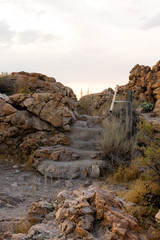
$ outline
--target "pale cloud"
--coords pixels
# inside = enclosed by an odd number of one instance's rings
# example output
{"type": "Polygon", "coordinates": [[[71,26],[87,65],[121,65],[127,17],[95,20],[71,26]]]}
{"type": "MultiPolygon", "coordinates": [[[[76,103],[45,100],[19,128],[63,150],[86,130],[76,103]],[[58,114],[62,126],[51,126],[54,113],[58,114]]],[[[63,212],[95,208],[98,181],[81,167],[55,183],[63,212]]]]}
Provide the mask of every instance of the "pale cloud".
{"type": "Polygon", "coordinates": [[[17,39],[17,44],[31,44],[29,43],[33,44],[39,42],[39,43],[43,42],[47,42],[47,43],[51,41],[53,42],[54,41],[58,41],[59,39],[58,37],[53,35],[54,34],[44,34],[41,32],[34,30],[30,30],[32,29],[16,33],[15,34],[15,35],[17,39]]]}
{"type": "Polygon", "coordinates": [[[1,21],[0,24],[0,48],[4,48],[8,47],[12,45],[12,39],[14,35],[14,33],[10,28],[8,24],[4,21],[1,21]]]}
{"type": "Polygon", "coordinates": [[[149,65],[153,65],[159,58],[160,47],[159,42],[160,35],[157,30],[159,26],[160,18],[159,12],[160,4],[159,0],[73,0],[39,0],[35,1],[31,0],[0,0],[0,53],[2,57],[0,60],[1,71],[7,71],[7,72],[24,70],[31,72],[41,72],[48,75],[53,76],[64,84],[74,88],[77,94],[82,87],[86,89],[90,87],[91,92],[100,91],[109,86],[113,87],[117,84],[123,84],[127,83],[130,69],[137,63],[149,65]]]}
{"type": "Polygon", "coordinates": [[[160,13],[157,14],[157,15],[151,18],[145,20],[142,26],[142,29],[147,30],[155,28],[160,27],[160,13]]]}

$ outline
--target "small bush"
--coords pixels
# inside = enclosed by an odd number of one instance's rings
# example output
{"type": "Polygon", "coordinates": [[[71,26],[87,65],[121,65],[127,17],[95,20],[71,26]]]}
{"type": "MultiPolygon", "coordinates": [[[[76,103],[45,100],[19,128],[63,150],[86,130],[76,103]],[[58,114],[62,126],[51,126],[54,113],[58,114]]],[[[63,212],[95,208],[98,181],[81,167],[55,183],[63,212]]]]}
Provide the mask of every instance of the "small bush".
{"type": "MultiPolygon", "coordinates": [[[[153,127],[151,125],[144,123],[140,123],[139,126],[139,132],[138,136],[139,136],[138,140],[139,148],[141,156],[137,158],[132,162],[131,163],[129,167],[125,169],[127,175],[127,171],[130,171],[134,166],[133,164],[135,161],[137,165],[137,168],[141,170],[139,178],[137,178],[136,182],[131,185],[129,191],[126,195],[127,200],[140,204],[142,206],[149,206],[160,207],[160,140],[159,142],[160,137],[159,135],[155,135],[153,127]]],[[[115,175],[116,176],[120,175],[118,171],[115,175]]],[[[121,180],[120,177],[119,180],[121,180]]],[[[121,173],[122,175],[122,170],[121,173]]]]}
{"type": "Polygon", "coordinates": [[[137,137],[138,135],[137,139],[139,146],[143,146],[144,147],[151,143],[153,137],[154,131],[154,129],[152,125],[145,122],[140,122],[137,124],[138,130],[139,128],[138,132],[137,137]]]}
{"type": "Polygon", "coordinates": [[[155,107],[154,104],[153,104],[149,102],[145,102],[140,106],[142,107],[142,111],[146,113],[146,112],[150,112],[153,111],[154,107],[155,107]]]}
{"type": "Polygon", "coordinates": [[[93,104],[93,98],[92,93],[91,95],[87,95],[81,98],[79,102],[79,110],[80,114],[83,114],[92,115],[93,109],[94,111],[93,104]]]}
{"type": "Polygon", "coordinates": [[[11,76],[9,74],[5,73],[6,74],[0,74],[0,93],[2,93],[8,95],[12,94],[13,92],[13,83],[11,79],[11,76]]]}
{"type": "Polygon", "coordinates": [[[157,212],[157,209],[155,209],[151,206],[146,207],[142,206],[135,205],[127,207],[127,212],[131,215],[135,217],[138,221],[140,225],[143,229],[149,229],[149,225],[145,221],[148,216],[150,216],[152,220],[157,212]]]}
{"type": "Polygon", "coordinates": [[[103,124],[104,128],[102,133],[100,145],[102,152],[103,158],[109,161],[109,164],[111,168],[112,168],[117,165],[122,165],[120,164],[126,163],[127,160],[131,160],[136,143],[135,139],[129,139],[128,134],[128,132],[125,125],[123,124],[122,120],[112,116],[111,120],[110,118],[104,120],[103,124]]]}
{"type": "Polygon", "coordinates": [[[112,181],[117,182],[121,182],[125,183],[133,181],[140,177],[140,170],[137,164],[133,163],[135,164],[132,164],[126,167],[124,166],[120,166],[117,171],[116,171],[112,177],[112,181]]]}
{"type": "Polygon", "coordinates": [[[33,225],[26,220],[28,219],[24,219],[21,217],[18,222],[15,223],[14,227],[14,231],[16,234],[20,233],[27,234],[29,230],[32,226],[33,225]]]}
{"type": "Polygon", "coordinates": [[[32,94],[31,90],[27,87],[25,87],[23,88],[18,90],[18,94],[19,93],[32,94]]]}
{"type": "Polygon", "coordinates": [[[135,183],[132,185],[131,185],[130,189],[126,195],[126,199],[132,202],[139,204],[143,206],[157,206],[157,203],[159,206],[160,187],[158,184],[148,180],[141,178],[139,179],[137,179],[135,183]]]}

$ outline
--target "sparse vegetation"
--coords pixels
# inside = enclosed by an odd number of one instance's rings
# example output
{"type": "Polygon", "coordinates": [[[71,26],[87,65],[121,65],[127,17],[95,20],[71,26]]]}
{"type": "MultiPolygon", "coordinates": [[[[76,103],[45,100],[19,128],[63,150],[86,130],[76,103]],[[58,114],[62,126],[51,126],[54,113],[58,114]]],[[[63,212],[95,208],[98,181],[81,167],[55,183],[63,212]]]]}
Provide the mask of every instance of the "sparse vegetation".
{"type": "Polygon", "coordinates": [[[81,114],[83,114],[92,115],[93,109],[94,111],[93,104],[93,100],[92,95],[88,95],[86,96],[85,96],[81,99],[80,104],[80,108],[81,114]]]}
{"type": "Polygon", "coordinates": [[[102,133],[100,146],[102,151],[103,157],[105,160],[109,162],[110,170],[113,171],[113,168],[116,166],[122,165],[132,158],[136,143],[134,138],[129,139],[127,129],[121,118],[117,118],[113,116],[110,118],[108,118],[104,120],[103,124],[104,128],[102,133]]]}
{"type": "Polygon", "coordinates": [[[140,106],[142,107],[142,111],[146,113],[147,112],[149,112],[153,111],[154,107],[155,107],[153,103],[149,102],[145,102],[140,106]]]}
{"type": "Polygon", "coordinates": [[[27,156],[26,154],[26,162],[25,169],[30,170],[34,169],[33,168],[32,163],[33,165],[33,157],[34,159],[33,150],[30,154],[30,155],[27,156]]]}
{"type": "MultiPolygon", "coordinates": [[[[126,200],[135,203],[136,205],[131,207],[128,209],[129,213],[136,217],[139,221],[142,227],[143,228],[147,228],[147,223],[143,224],[146,219],[150,219],[155,225],[156,229],[156,224],[154,221],[154,217],[160,207],[160,134],[155,132],[153,127],[149,124],[140,122],[138,125],[139,130],[137,140],[137,145],[139,152],[139,156],[132,160],[128,166],[124,167],[120,166],[117,171],[113,174],[112,178],[114,182],[120,182],[128,184],[129,190],[120,193],[121,196],[125,197],[126,200]]],[[[160,239],[156,237],[158,233],[155,231],[155,238],[148,238],[151,239],[160,239]]]]}
{"type": "Polygon", "coordinates": [[[13,82],[11,81],[10,74],[6,73],[8,72],[3,73],[3,71],[0,75],[0,93],[3,93],[8,95],[12,93],[13,89],[13,82]]]}
{"type": "Polygon", "coordinates": [[[28,219],[22,219],[24,218],[20,217],[19,221],[18,221],[14,224],[14,228],[13,228],[15,233],[28,233],[28,232],[32,225],[26,220],[28,219]]]}
{"type": "Polygon", "coordinates": [[[139,178],[140,176],[140,170],[138,166],[135,161],[135,163],[129,164],[129,166],[122,166],[118,167],[117,171],[113,174],[112,179],[112,181],[117,182],[119,181],[124,183],[131,182],[139,178]]]}
{"type": "Polygon", "coordinates": [[[23,87],[25,88],[18,89],[18,93],[32,94],[31,89],[30,91],[29,87],[23,87]]]}

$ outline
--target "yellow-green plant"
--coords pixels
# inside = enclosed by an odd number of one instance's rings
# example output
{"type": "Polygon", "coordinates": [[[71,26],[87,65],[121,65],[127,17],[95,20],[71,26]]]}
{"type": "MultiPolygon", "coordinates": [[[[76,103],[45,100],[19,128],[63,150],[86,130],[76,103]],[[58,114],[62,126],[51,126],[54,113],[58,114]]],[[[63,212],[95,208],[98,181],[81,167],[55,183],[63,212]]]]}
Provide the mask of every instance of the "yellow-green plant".
{"type": "Polygon", "coordinates": [[[137,167],[140,171],[140,175],[137,178],[136,182],[134,182],[131,186],[129,191],[126,196],[128,200],[142,205],[143,206],[151,206],[160,207],[160,134],[155,134],[154,129],[150,124],[144,123],[139,123],[138,125],[139,129],[138,138],[139,152],[141,156],[135,159],[134,162],[132,160],[129,167],[125,169],[126,172],[131,170],[130,169],[134,167],[133,163],[137,163],[137,167]]]}
{"type": "Polygon", "coordinates": [[[19,93],[32,94],[31,90],[27,87],[21,89],[19,89],[19,93]]]}

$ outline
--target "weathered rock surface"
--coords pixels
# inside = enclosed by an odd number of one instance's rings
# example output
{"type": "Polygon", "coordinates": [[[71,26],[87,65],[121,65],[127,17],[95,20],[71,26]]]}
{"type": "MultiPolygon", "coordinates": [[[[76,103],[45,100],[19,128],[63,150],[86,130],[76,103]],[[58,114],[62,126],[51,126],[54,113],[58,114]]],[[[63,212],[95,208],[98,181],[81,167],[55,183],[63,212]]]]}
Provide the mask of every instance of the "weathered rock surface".
{"type": "Polygon", "coordinates": [[[49,176],[53,178],[73,179],[79,177],[83,178],[90,176],[97,179],[100,175],[100,170],[104,168],[104,163],[101,159],[98,147],[98,141],[102,127],[101,120],[103,119],[100,117],[79,116],[75,110],[77,104],[75,96],[72,90],[55,81],[55,79],[40,74],[20,72],[20,73],[11,73],[11,79],[14,83],[17,93],[9,96],[7,100],[2,97],[0,100],[0,105],[1,109],[0,114],[0,141],[1,151],[8,153],[8,149],[12,152],[14,150],[21,153],[22,157],[31,156],[33,160],[33,166],[43,175],[47,174],[49,176]]]}
{"type": "Polygon", "coordinates": [[[159,223],[160,223],[160,209],[157,214],[155,216],[156,221],[159,223]]]}
{"type": "MultiPolygon", "coordinates": [[[[113,195],[110,191],[92,186],[87,189],[80,189],[72,191],[67,191],[65,190],[59,193],[57,197],[56,221],[53,214],[47,215],[41,224],[36,225],[32,226],[27,235],[22,235],[18,234],[12,235],[12,240],[20,239],[19,236],[23,237],[22,239],[48,239],[52,240],[63,239],[74,240],[78,239],[89,240],[104,240],[108,239],[123,240],[138,240],[143,239],[138,232],[139,227],[136,219],[126,213],[124,208],[119,200],[117,200],[115,195],[113,195]]],[[[34,214],[39,214],[39,208],[35,208],[34,214]]]]}
{"type": "Polygon", "coordinates": [[[159,116],[160,116],[160,110],[159,112],[160,102],[160,61],[158,61],[155,66],[152,67],[152,70],[149,66],[139,65],[140,64],[135,65],[133,69],[130,72],[129,78],[129,82],[127,85],[120,87],[119,92],[124,93],[129,89],[134,91],[134,97],[142,102],[151,102],[155,104],[155,108],[154,108],[153,112],[159,116]]]}
{"type": "Polygon", "coordinates": [[[111,102],[113,95],[114,92],[113,91],[110,87],[109,89],[105,89],[105,90],[99,93],[87,95],[83,97],[79,100],[79,103],[78,110],[80,114],[85,114],[93,116],[103,116],[105,117],[107,112],[108,106],[111,102]]]}
{"type": "Polygon", "coordinates": [[[68,179],[83,178],[89,177],[98,178],[100,175],[100,168],[102,171],[105,167],[105,162],[101,160],[92,160],[86,159],[84,160],[77,161],[63,162],[59,162],[55,161],[47,160],[42,161],[42,163],[38,165],[37,170],[42,174],[52,178],[68,179]],[[95,167],[95,165],[97,170],[96,172],[95,167]]]}
{"type": "Polygon", "coordinates": [[[42,221],[46,216],[49,212],[53,211],[53,205],[46,201],[38,201],[40,202],[36,202],[32,203],[32,204],[28,212],[28,220],[31,224],[35,224],[43,222],[42,221]]]}
{"type": "MultiPolygon", "coordinates": [[[[133,91],[133,95],[135,99],[140,100],[140,102],[150,102],[155,104],[155,107],[153,112],[157,115],[160,116],[160,61],[158,61],[155,66],[152,67],[136,64],[130,72],[129,79],[129,83],[123,86],[119,86],[118,94],[126,96],[127,90],[131,90],[133,91]]],[[[109,88],[100,93],[92,94],[82,97],[79,102],[79,111],[80,113],[95,116],[97,115],[106,116],[107,112],[109,112],[109,108],[111,101],[113,97],[113,90],[109,88]]]]}
{"type": "Polygon", "coordinates": [[[85,177],[98,178],[100,175],[102,170],[105,169],[106,164],[105,161],[102,161],[100,151],[98,146],[98,142],[101,134],[102,124],[98,122],[96,117],[91,117],[86,121],[80,120],[76,121],[72,127],[72,131],[66,134],[65,139],[65,145],[46,146],[38,148],[34,153],[34,165],[38,171],[42,174],[52,178],[64,179],[87,178],[85,177]],[[68,143],[68,138],[70,141],[70,145],[66,147],[66,143],[68,143]],[[95,119],[95,124],[93,123],[95,119]]]}
{"type": "Polygon", "coordinates": [[[71,89],[62,85],[63,84],[56,82],[55,78],[50,78],[44,75],[36,73],[30,73],[21,72],[17,73],[12,73],[10,78],[13,83],[16,93],[6,98],[3,93],[0,99],[0,142],[1,150],[3,153],[9,149],[12,151],[14,149],[23,149],[31,151],[36,149],[38,145],[44,145],[50,142],[49,140],[51,137],[54,145],[57,140],[61,145],[66,141],[70,142],[65,138],[59,135],[61,139],[57,139],[53,136],[60,131],[70,131],[71,127],[77,116],[75,109],[77,103],[75,95],[71,89]]]}
{"type": "Polygon", "coordinates": [[[75,95],[70,87],[65,87],[65,86],[59,82],[55,82],[57,81],[52,77],[47,77],[46,75],[39,73],[35,73],[19,72],[17,73],[15,72],[11,74],[11,81],[13,81],[15,87],[15,91],[17,91],[17,92],[30,90],[31,92],[42,93],[47,92],[54,93],[58,93],[62,95],[70,97],[74,99],[75,99],[75,95]]]}

